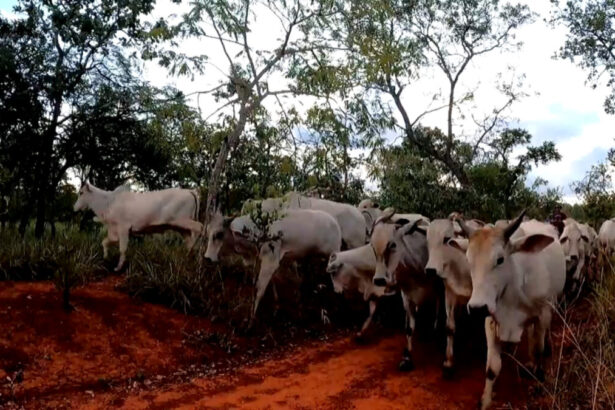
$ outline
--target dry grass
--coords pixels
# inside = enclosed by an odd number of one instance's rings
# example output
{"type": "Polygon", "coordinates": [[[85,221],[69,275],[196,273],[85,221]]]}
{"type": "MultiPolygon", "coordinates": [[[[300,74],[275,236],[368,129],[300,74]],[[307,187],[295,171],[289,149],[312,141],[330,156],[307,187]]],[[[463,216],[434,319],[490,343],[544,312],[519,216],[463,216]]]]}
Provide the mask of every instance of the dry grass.
{"type": "Polygon", "coordinates": [[[599,409],[615,409],[615,270],[610,263],[604,269],[603,281],[595,284],[586,297],[578,300],[573,305],[558,310],[554,319],[555,329],[553,333],[554,347],[550,373],[552,377],[541,387],[548,395],[548,402],[543,402],[541,407],[548,407],[556,409],[584,408],[599,409]]]}

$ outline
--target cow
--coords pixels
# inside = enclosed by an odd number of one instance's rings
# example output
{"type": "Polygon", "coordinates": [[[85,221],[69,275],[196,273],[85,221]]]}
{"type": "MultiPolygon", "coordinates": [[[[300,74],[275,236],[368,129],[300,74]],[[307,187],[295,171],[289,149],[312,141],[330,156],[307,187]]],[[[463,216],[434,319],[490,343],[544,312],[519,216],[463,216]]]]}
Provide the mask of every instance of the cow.
{"type": "Polygon", "coordinates": [[[598,236],[598,240],[601,251],[608,257],[610,257],[615,249],[615,218],[604,221],[599,230],[598,236]]]}
{"type": "Polygon", "coordinates": [[[466,243],[452,239],[450,244],[464,250],[469,263],[472,281],[472,293],[467,307],[471,312],[485,315],[485,329],[487,344],[486,380],[479,406],[483,409],[488,408],[492,400],[493,385],[501,369],[501,343],[506,342],[519,343],[524,329],[528,330],[530,361],[526,367],[540,379],[544,377],[542,365],[546,333],[550,327],[553,303],[563,291],[566,279],[566,264],[564,252],[551,226],[536,221],[522,222],[525,211],[505,227],[471,229],[460,220],[460,224],[469,239],[466,243]]]}
{"type": "Polygon", "coordinates": [[[365,220],[366,228],[366,233],[368,237],[371,236],[372,231],[375,221],[381,216],[382,212],[379,207],[379,204],[370,199],[363,199],[357,207],[363,216],[365,220]]]}
{"type": "Polygon", "coordinates": [[[108,257],[108,248],[110,244],[118,242],[120,254],[119,262],[114,271],[120,271],[126,261],[126,253],[130,234],[141,234],[161,232],[167,230],[174,230],[179,232],[183,235],[187,247],[191,248],[201,232],[202,224],[197,221],[199,212],[199,194],[197,190],[193,190],[174,188],[157,191],[143,192],[131,192],[120,188],[113,191],[106,191],[98,188],[86,181],[80,189],[78,198],[74,205],[75,212],[88,208],[92,210],[98,218],[107,228],[107,235],[102,242],[104,257],[108,257]]]}
{"type": "Polygon", "coordinates": [[[331,276],[335,293],[342,293],[349,290],[354,290],[359,292],[363,295],[363,299],[369,303],[369,314],[361,329],[356,336],[358,340],[362,339],[371,324],[377,305],[378,298],[385,295],[384,288],[374,286],[372,282],[376,266],[376,260],[374,251],[371,245],[367,244],[361,247],[344,251],[331,253],[327,267],[327,271],[331,276]]]}
{"type": "Polygon", "coordinates": [[[217,210],[208,224],[206,229],[208,240],[205,255],[205,259],[211,262],[218,262],[221,257],[226,257],[236,254],[241,256],[246,265],[250,265],[255,258],[258,250],[256,246],[256,241],[260,235],[260,231],[249,216],[245,215],[234,218],[232,217],[225,217],[217,210]]]}
{"type": "Polygon", "coordinates": [[[428,259],[428,254],[426,238],[426,229],[429,221],[420,215],[411,220],[403,218],[393,218],[394,210],[389,207],[376,222],[369,243],[373,247],[376,258],[376,269],[373,280],[374,285],[386,288],[396,287],[400,290],[406,317],[405,329],[406,333],[406,347],[403,352],[399,367],[400,371],[411,371],[414,367],[412,356],[412,339],[415,328],[415,314],[419,307],[430,301],[435,300],[438,278],[426,275],[424,270],[428,259]]]}
{"type": "Polygon", "coordinates": [[[256,284],[256,294],[252,316],[254,318],[261,300],[273,276],[283,259],[294,261],[308,256],[319,255],[328,258],[331,254],[340,250],[342,241],[341,230],[335,218],[324,211],[303,209],[286,209],[280,213],[280,218],[271,224],[265,239],[260,248],[259,256],[260,260],[260,269],[256,284]]]}
{"type": "MultiPolygon", "coordinates": [[[[471,295],[472,287],[470,268],[465,253],[448,243],[462,232],[462,228],[452,220],[460,216],[452,213],[449,219],[437,219],[432,221],[427,228],[427,243],[429,254],[429,258],[424,271],[429,276],[437,276],[443,279],[445,292],[446,330],[447,337],[446,356],[443,365],[443,377],[448,378],[452,377],[454,366],[454,356],[453,352],[456,327],[455,318],[455,311],[458,306],[466,305],[471,295]]],[[[483,227],[483,222],[471,220],[465,223],[475,229],[483,227]]],[[[458,237],[457,241],[464,241],[458,237]]]]}
{"type": "Polygon", "coordinates": [[[598,255],[597,256],[598,244],[598,235],[593,227],[586,223],[579,224],[580,231],[589,239],[585,244],[586,266],[586,271],[588,278],[595,279],[595,275],[596,275],[598,255]]]}
{"type": "Polygon", "coordinates": [[[346,249],[358,248],[367,242],[365,219],[359,210],[355,207],[351,205],[318,198],[308,197],[294,191],[286,194],[282,197],[278,198],[269,198],[262,200],[247,200],[242,208],[242,214],[251,213],[256,207],[260,203],[261,212],[265,214],[273,214],[278,213],[286,209],[297,209],[320,210],[333,216],[336,220],[341,230],[343,243],[346,249]]]}
{"type": "Polygon", "coordinates": [[[571,218],[567,218],[564,222],[564,228],[560,237],[560,241],[566,258],[567,280],[567,288],[574,293],[580,286],[584,269],[586,265],[587,248],[589,245],[589,238],[583,230],[578,222],[571,218]]]}

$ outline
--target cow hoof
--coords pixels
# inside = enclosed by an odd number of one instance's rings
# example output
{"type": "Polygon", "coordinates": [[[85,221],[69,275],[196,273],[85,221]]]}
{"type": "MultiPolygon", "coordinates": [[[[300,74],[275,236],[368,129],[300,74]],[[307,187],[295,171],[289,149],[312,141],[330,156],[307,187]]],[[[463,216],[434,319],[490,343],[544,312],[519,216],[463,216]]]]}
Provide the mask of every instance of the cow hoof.
{"type": "Polygon", "coordinates": [[[414,366],[413,362],[411,358],[405,358],[400,361],[400,362],[398,366],[399,371],[406,372],[408,372],[414,370],[414,366]]]}
{"type": "Polygon", "coordinates": [[[453,366],[443,366],[442,371],[442,375],[445,380],[451,380],[453,377],[455,372],[453,366]]]}

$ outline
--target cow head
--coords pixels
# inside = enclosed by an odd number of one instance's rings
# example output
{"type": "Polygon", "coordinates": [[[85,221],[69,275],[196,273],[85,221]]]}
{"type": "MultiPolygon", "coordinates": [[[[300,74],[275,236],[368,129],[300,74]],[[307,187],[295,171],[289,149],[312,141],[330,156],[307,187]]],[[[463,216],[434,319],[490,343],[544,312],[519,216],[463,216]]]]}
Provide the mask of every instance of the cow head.
{"type": "Polygon", "coordinates": [[[403,255],[406,250],[406,246],[404,242],[405,236],[417,233],[425,235],[425,227],[421,225],[421,220],[417,219],[412,222],[406,219],[400,219],[391,224],[386,222],[390,220],[390,216],[385,221],[382,216],[376,223],[370,242],[376,257],[376,268],[373,280],[374,285],[382,287],[389,286],[394,286],[396,282],[394,275],[402,260],[403,255]]]}
{"type": "Polygon", "coordinates": [[[436,219],[431,222],[427,229],[427,242],[429,257],[428,261],[425,267],[425,272],[429,275],[437,275],[445,279],[449,270],[448,268],[457,263],[460,259],[465,258],[464,253],[459,248],[463,246],[460,238],[456,239],[455,231],[454,227],[455,223],[449,219],[436,219]]]}
{"type": "Polygon", "coordinates": [[[349,266],[342,261],[338,259],[338,254],[339,253],[335,252],[330,255],[328,263],[326,270],[331,276],[332,281],[334,290],[337,293],[341,293],[346,290],[350,288],[353,281],[353,268],[349,266]]]}
{"type": "Polygon", "coordinates": [[[589,242],[589,238],[582,232],[579,226],[575,221],[567,220],[564,229],[560,238],[560,242],[566,258],[566,270],[569,272],[575,270],[579,263],[580,259],[584,257],[586,246],[589,242]]]}
{"type": "Polygon", "coordinates": [[[525,210],[520,216],[508,224],[505,228],[495,227],[486,227],[474,230],[468,229],[463,230],[470,233],[466,255],[470,266],[472,282],[472,293],[468,305],[469,309],[487,312],[494,315],[497,302],[510,282],[515,271],[514,267],[510,261],[510,255],[517,252],[539,252],[552,243],[555,238],[542,234],[533,234],[512,239],[513,234],[517,231],[523,219],[525,210]]]}
{"type": "Polygon", "coordinates": [[[218,262],[221,249],[229,235],[231,235],[230,230],[230,224],[233,218],[226,218],[217,210],[207,226],[207,231],[208,241],[205,255],[205,259],[212,262],[218,262]]]}
{"type": "Polygon", "coordinates": [[[260,258],[260,267],[259,278],[270,278],[275,272],[279,268],[281,260],[283,256],[281,251],[282,245],[282,232],[277,232],[279,233],[267,237],[261,246],[259,254],[260,258]]]}
{"type": "Polygon", "coordinates": [[[75,212],[83,210],[89,208],[90,201],[92,196],[92,185],[86,180],[82,185],[79,191],[77,200],[74,205],[74,210],[75,212]]]}

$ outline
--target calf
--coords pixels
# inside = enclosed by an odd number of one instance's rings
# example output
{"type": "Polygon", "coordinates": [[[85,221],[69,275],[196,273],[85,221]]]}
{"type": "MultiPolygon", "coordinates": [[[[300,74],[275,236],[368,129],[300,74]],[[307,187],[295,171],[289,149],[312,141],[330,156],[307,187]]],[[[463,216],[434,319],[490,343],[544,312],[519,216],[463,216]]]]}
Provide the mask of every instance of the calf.
{"type": "Polygon", "coordinates": [[[581,228],[580,224],[571,218],[567,218],[564,222],[564,228],[560,237],[560,241],[566,258],[567,282],[567,287],[571,292],[575,292],[579,288],[586,263],[586,253],[589,242],[589,238],[581,228]]]}
{"type": "Polygon", "coordinates": [[[372,321],[377,305],[377,299],[385,294],[383,287],[375,287],[372,282],[376,265],[376,258],[372,247],[368,244],[361,247],[344,251],[332,253],[328,261],[327,271],[331,276],[335,293],[341,293],[351,289],[362,293],[364,300],[369,302],[369,315],[356,337],[360,339],[364,336],[372,321]]]}
{"type": "MultiPolygon", "coordinates": [[[[454,363],[453,351],[456,326],[455,321],[455,311],[457,306],[467,304],[472,291],[470,268],[465,253],[449,243],[455,236],[457,224],[450,219],[436,219],[430,223],[427,232],[427,242],[429,257],[425,270],[428,276],[439,276],[444,281],[447,338],[446,357],[443,366],[443,375],[448,378],[452,376],[454,363]]],[[[477,228],[483,226],[469,220],[468,224],[477,228]]],[[[464,239],[457,239],[458,243],[464,239]]]]}

